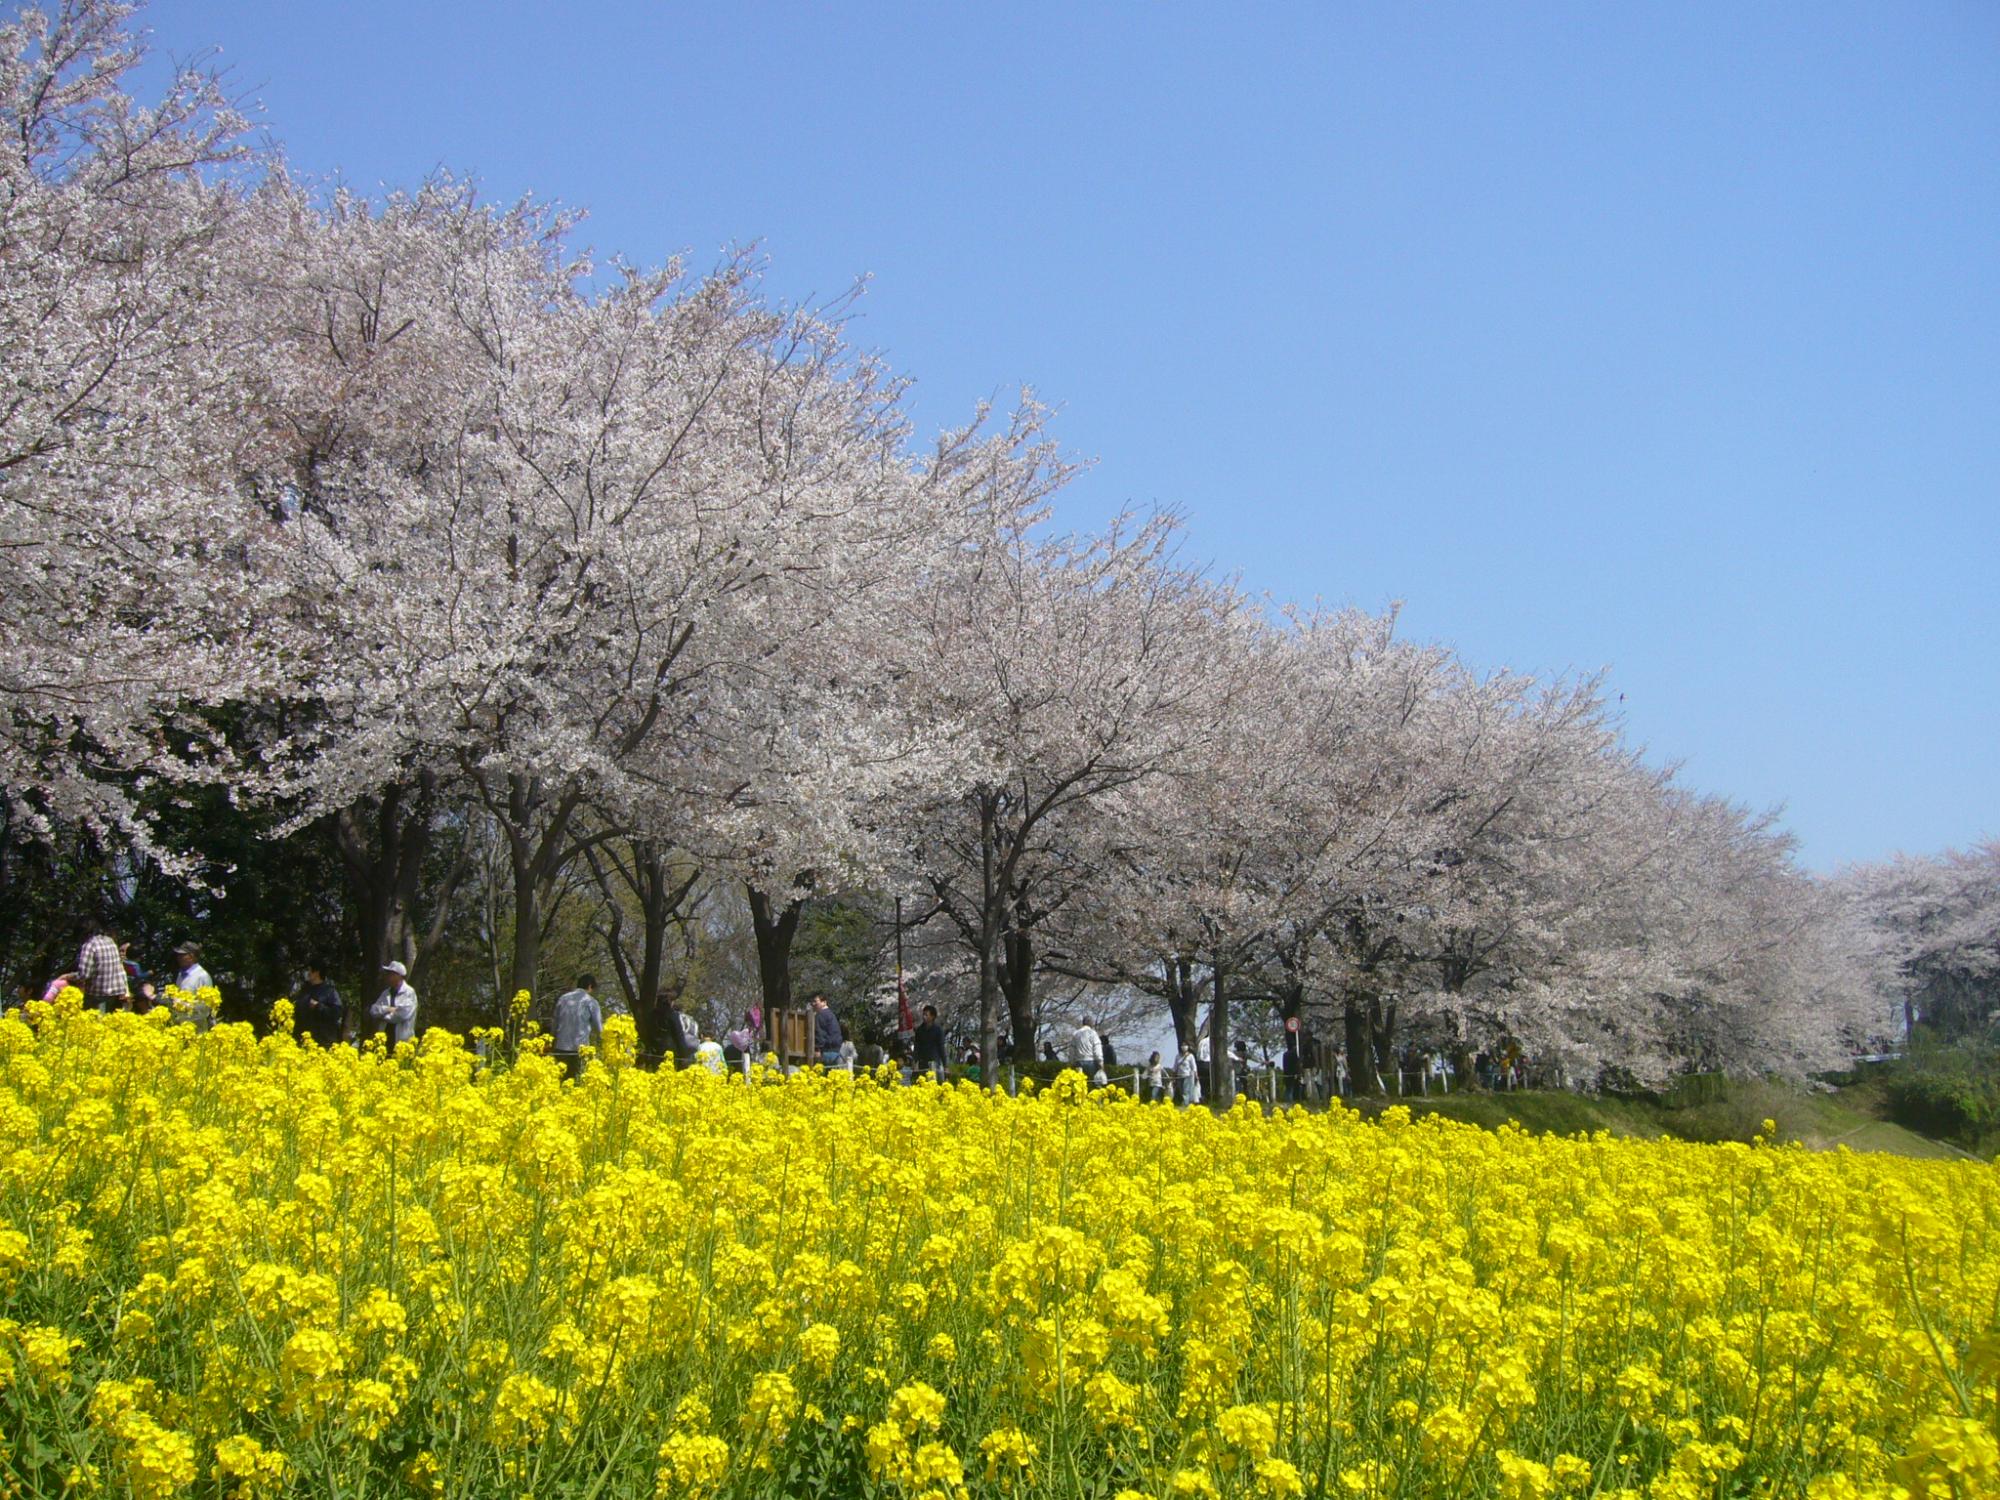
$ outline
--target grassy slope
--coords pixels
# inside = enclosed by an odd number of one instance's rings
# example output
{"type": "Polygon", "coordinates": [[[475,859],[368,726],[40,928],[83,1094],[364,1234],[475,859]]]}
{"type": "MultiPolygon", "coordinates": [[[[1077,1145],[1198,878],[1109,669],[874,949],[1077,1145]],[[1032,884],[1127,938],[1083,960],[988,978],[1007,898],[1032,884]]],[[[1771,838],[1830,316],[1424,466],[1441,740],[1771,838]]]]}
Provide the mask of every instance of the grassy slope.
{"type": "Polygon", "coordinates": [[[1386,1104],[1407,1102],[1415,1114],[1435,1113],[1493,1129],[1511,1118],[1532,1131],[1568,1134],[1607,1130],[1616,1135],[1650,1137],[1669,1136],[1696,1141],[1749,1141],[1767,1117],[1778,1121],[1780,1140],[1797,1140],[1815,1149],[1849,1148],[1928,1158],[1966,1157],[1957,1147],[1929,1139],[1876,1116],[1877,1098],[1866,1086],[1830,1094],[1807,1092],[1771,1082],[1733,1082],[1705,1087],[1699,1097],[1599,1096],[1533,1091],[1361,1102],[1364,1112],[1373,1114],[1386,1104]]]}

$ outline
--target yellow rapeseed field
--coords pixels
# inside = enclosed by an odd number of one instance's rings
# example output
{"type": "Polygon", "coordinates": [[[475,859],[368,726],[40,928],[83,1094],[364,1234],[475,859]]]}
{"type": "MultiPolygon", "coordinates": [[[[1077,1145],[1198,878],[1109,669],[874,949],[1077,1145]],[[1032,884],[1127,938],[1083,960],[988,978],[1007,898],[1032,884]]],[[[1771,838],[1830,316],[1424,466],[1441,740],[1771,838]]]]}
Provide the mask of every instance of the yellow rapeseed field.
{"type": "Polygon", "coordinates": [[[1075,1074],[1030,1097],[830,1075],[651,1073],[632,1066],[630,1023],[613,1022],[603,1058],[574,1083],[545,1056],[492,1063],[441,1031],[392,1059],[150,1017],[85,1013],[74,994],[0,1019],[0,1469],[17,1495],[885,1496],[1656,1497],[2000,1496],[1995,1377],[2000,1373],[2000,1195],[1990,1166],[1757,1147],[1542,1138],[1385,1116],[1181,1112],[1087,1089],[1075,1074]]]}

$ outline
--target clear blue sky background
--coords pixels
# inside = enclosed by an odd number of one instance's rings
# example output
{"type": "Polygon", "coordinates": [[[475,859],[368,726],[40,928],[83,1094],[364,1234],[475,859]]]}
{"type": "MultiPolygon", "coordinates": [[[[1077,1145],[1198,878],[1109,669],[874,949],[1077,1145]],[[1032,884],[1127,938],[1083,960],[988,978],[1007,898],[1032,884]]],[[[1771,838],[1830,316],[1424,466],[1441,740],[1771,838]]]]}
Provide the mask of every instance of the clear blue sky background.
{"type": "Polygon", "coordinates": [[[759,240],[776,296],[826,295],[871,275],[857,337],[919,380],[916,411],[934,427],[1026,382],[1061,408],[1060,435],[1097,466],[1062,501],[1062,520],[1094,526],[1124,504],[1181,508],[1197,555],[1279,596],[1404,607],[1408,633],[1451,641],[1478,664],[1542,671],[1609,667],[1633,737],[1702,787],[1759,806],[1782,802],[1814,868],[2000,835],[2000,7],[1992,4],[1353,5],[429,3],[157,0],[145,19],[172,53],[217,44],[299,168],[374,188],[450,165],[501,199],[529,191],[589,209],[588,242],[644,262],[759,240]]]}

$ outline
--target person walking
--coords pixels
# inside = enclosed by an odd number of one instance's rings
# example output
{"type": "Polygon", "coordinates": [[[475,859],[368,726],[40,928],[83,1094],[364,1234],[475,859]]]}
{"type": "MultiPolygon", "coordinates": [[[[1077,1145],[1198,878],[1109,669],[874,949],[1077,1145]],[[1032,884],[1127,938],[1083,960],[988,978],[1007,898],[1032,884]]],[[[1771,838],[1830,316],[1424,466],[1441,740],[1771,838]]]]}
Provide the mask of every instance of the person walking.
{"type": "Polygon", "coordinates": [[[305,982],[295,1003],[295,1021],[299,1028],[322,1047],[331,1049],[342,1041],[344,1030],[344,1001],[337,988],[327,978],[322,965],[312,964],[305,969],[305,982]]]}
{"type": "Polygon", "coordinates": [[[841,1063],[841,1047],[844,1040],[844,1033],[838,1018],[822,994],[815,994],[810,1002],[813,1013],[814,1045],[822,1063],[830,1068],[841,1063]]]}
{"type": "Polygon", "coordinates": [[[558,997],[554,1011],[554,1054],[563,1061],[570,1076],[575,1077],[580,1069],[582,1048],[601,1046],[603,1026],[602,1008],[592,992],[596,982],[594,975],[584,974],[578,977],[574,988],[558,997]]]}
{"type": "Polygon", "coordinates": [[[1102,1087],[1105,1081],[1102,1039],[1087,1018],[1080,1021],[1072,1034],[1069,1059],[1072,1065],[1084,1073],[1094,1087],[1102,1087]]]}
{"type": "Polygon", "coordinates": [[[103,1011],[124,1007],[129,995],[128,976],[115,934],[107,929],[100,929],[87,938],[80,950],[75,972],[77,986],[83,991],[86,1004],[103,1011]]]}
{"type": "Polygon", "coordinates": [[[1165,1071],[1161,1054],[1157,1049],[1151,1053],[1144,1071],[1144,1097],[1146,1102],[1158,1102],[1164,1098],[1166,1090],[1164,1081],[1165,1071]]]}
{"type": "Polygon", "coordinates": [[[416,993],[407,983],[407,967],[399,961],[392,961],[382,966],[385,988],[371,1006],[369,1014],[377,1022],[377,1031],[382,1034],[391,1050],[400,1043],[414,1040],[418,1000],[416,993]]]}
{"type": "Polygon", "coordinates": [[[926,1004],[922,1010],[922,1018],[913,1035],[916,1068],[918,1072],[928,1072],[941,1083],[946,1077],[947,1059],[944,1035],[938,1020],[938,1014],[935,1005],[926,1004]]]}

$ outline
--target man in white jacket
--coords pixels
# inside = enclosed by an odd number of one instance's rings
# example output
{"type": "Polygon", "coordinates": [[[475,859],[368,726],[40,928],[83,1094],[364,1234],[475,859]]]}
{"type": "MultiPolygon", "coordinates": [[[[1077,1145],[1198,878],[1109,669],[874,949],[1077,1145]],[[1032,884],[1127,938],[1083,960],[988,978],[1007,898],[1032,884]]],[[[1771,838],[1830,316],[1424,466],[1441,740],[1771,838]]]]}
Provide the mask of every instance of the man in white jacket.
{"type": "Polygon", "coordinates": [[[1070,1049],[1070,1063],[1086,1075],[1093,1087],[1103,1087],[1106,1081],[1103,1065],[1103,1050],[1101,1038],[1088,1019],[1083,1019],[1072,1034],[1070,1049]]]}
{"type": "Polygon", "coordinates": [[[391,1048],[402,1042],[413,1040],[418,1002],[417,993],[407,984],[407,968],[399,961],[391,961],[382,967],[386,987],[370,1008],[370,1014],[384,1033],[391,1048]]]}

